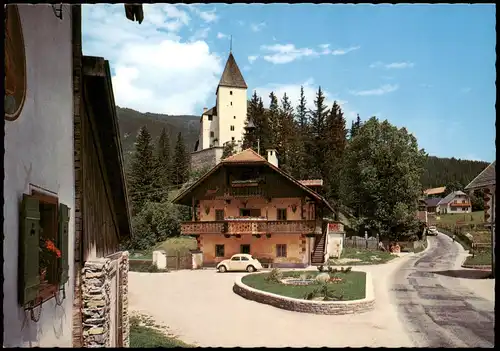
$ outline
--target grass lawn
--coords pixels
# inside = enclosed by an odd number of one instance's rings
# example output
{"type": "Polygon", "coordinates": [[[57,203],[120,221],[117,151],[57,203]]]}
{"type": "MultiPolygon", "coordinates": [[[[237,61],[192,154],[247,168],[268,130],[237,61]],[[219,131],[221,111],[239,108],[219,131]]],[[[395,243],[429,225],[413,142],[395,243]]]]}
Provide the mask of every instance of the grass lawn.
{"type": "Polygon", "coordinates": [[[492,254],[491,250],[483,250],[485,251],[481,251],[474,254],[474,257],[471,256],[467,257],[466,262],[465,260],[464,265],[491,265],[492,263],[492,254]]]}
{"type": "Polygon", "coordinates": [[[331,265],[357,265],[376,264],[385,263],[397,257],[396,255],[393,255],[388,252],[385,252],[377,250],[370,250],[358,248],[344,248],[342,251],[341,257],[339,260],[335,259],[330,259],[328,263],[331,265]]]}
{"type": "Polygon", "coordinates": [[[440,214],[436,215],[435,224],[444,224],[453,225],[457,224],[457,220],[461,224],[484,224],[484,211],[476,211],[471,213],[465,214],[440,214]]]}
{"type": "Polygon", "coordinates": [[[185,343],[172,336],[167,335],[161,326],[157,325],[149,318],[142,316],[132,316],[130,319],[130,348],[152,348],[156,347],[165,348],[174,348],[178,347],[185,348],[193,348],[194,346],[185,343]]]}
{"type": "MultiPolygon", "coordinates": [[[[269,273],[251,274],[243,277],[242,282],[247,285],[253,288],[264,291],[288,297],[294,298],[303,299],[306,294],[318,288],[320,284],[314,284],[302,286],[287,285],[275,282],[270,282],[265,280],[269,273]]],[[[336,295],[343,295],[343,301],[348,300],[355,300],[365,298],[366,274],[363,272],[351,272],[347,273],[336,273],[334,275],[343,279],[341,283],[329,283],[329,285],[336,295]]],[[[302,275],[308,275],[315,276],[321,272],[316,271],[289,271],[283,273],[283,277],[298,277],[302,275]]]]}

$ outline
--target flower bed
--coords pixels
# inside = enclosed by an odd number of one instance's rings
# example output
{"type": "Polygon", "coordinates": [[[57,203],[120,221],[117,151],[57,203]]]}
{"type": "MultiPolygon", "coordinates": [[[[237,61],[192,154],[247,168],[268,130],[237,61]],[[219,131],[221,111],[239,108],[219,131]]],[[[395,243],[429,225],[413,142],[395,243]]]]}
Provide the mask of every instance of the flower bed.
{"type": "Polygon", "coordinates": [[[324,272],[304,271],[295,271],[281,272],[282,277],[275,273],[258,273],[250,274],[236,280],[232,291],[245,298],[288,310],[300,312],[320,314],[346,314],[363,312],[373,309],[375,302],[371,277],[368,273],[360,272],[336,273],[330,275],[324,272]],[[288,278],[305,281],[315,279],[315,284],[283,284],[282,280],[288,278]],[[321,275],[326,279],[316,280],[321,275]],[[278,275],[273,279],[272,274],[278,275]]]}

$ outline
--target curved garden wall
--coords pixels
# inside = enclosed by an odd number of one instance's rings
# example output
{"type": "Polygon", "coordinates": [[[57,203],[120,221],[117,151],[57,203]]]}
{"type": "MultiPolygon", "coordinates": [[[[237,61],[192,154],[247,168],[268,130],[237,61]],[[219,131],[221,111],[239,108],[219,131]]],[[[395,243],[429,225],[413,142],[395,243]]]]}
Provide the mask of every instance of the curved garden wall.
{"type": "MultiPolygon", "coordinates": [[[[375,297],[372,279],[370,273],[366,273],[366,295],[365,299],[345,301],[314,301],[287,297],[255,289],[247,285],[242,282],[242,277],[237,278],[233,287],[233,291],[237,294],[247,299],[266,304],[282,309],[299,312],[329,315],[338,315],[367,312],[373,309],[375,304],[375,297]]],[[[263,273],[253,273],[256,274],[265,274],[263,273]]]]}

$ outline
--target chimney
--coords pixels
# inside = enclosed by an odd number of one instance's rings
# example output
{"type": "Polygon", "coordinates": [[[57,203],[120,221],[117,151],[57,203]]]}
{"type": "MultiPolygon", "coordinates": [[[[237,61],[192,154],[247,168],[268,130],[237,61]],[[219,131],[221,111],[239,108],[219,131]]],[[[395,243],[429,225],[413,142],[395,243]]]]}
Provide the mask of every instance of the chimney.
{"type": "Polygon", "coordinates": [[[205,114],[207,112],[208,108],[206,107],[204,107],[203,110],[203,114],[205,114]]]}
{"type": "Polygon", "coordinates": [[[277,153],[275,149],[267,149],[267,161],[276,167],[280,167],[278,165],[278,162],[277,153]]]}

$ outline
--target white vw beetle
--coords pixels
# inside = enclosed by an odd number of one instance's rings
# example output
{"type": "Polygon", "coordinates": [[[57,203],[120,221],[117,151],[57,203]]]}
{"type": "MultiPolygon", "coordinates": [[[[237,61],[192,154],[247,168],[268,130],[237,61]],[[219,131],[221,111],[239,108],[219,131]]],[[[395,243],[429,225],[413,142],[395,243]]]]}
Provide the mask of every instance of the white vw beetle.
{"type": "Polygon", "coordinates": [[[249,254],[235,254],[229,259],[224,260],[219,263],[216,267],[219,272],[223,273],[227,271],[243,271],[254,272],[263,268],[260,262],[249,254]]]}

